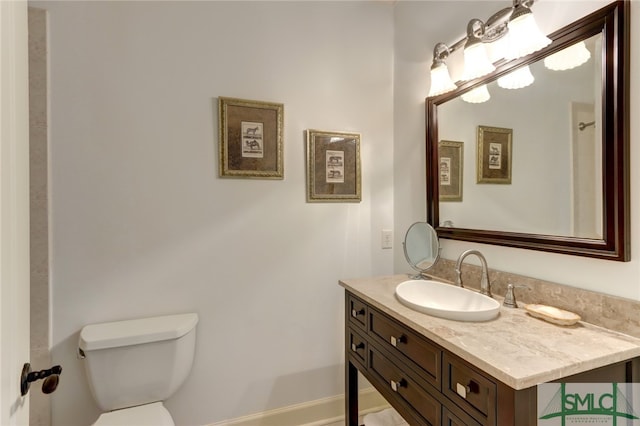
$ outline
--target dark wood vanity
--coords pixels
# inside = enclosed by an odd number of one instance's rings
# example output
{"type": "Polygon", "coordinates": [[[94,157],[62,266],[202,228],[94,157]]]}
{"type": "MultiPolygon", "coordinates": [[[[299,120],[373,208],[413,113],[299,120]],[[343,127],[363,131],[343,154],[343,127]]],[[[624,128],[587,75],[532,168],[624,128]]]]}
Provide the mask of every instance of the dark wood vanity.
{"type": "MultiPolygon", "coordinates": [[[[345,308],[346,396],[346,425],[358,426],[358,371],[372,384],[389,403],[411,425],[461,425],[533,426],[537,424],[537,386],[517,390],[513,388],[434,342],[426,336],[378,309],[352,293],[347,288],[345,308]]],[[[557,381],[590,383],[629,382],[638,381],[638,365],[637,357],[570,376],[557,381]]],[[[500,351],[501,347],[494,347],[495,351],[500,351]]]]}

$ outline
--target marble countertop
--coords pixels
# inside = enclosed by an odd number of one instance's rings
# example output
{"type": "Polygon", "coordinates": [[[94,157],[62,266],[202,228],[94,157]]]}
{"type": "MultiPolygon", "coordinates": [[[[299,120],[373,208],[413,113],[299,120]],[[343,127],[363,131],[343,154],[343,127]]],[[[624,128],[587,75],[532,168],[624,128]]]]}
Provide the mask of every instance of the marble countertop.
{"type": "MultiPolygon", "coordinates": [[[[532,317],[522,308],[513,309],[501,306],[499,318],[485,322],[462,322],[439,318],[415,311],[401,304],[395,296],[395,288],[399,283],[408,279],[407,275],[340,280],[340,285],[378,309],[410,327],[441,346],[516,390],[524,389],[535,385],[640,356],[640,339],[583,322],[570,326],[559,326],[532,317]]],[[[501,302],[502,298],[494,297],[501,302]]]]}

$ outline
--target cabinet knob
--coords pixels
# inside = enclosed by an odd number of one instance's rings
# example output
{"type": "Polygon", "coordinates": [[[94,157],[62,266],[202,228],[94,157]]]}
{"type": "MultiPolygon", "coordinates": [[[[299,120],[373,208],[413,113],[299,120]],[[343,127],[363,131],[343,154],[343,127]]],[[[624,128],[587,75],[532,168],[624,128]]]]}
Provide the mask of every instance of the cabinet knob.
{"type": "Polygon", "coordinates": [[[479,393],[479,384],[472,380],[471,379],[467,385],[463,385],[459,383],[456,383],[456,393],[461,396],[461,397],[466,399],[467,394],[478,393],[479,393]]]}
{"type": "Polygon", "coordinates": [[[351,350],[355,352],[359,349],[363,349],[365,345],[364,346],[364,342],[361,342],[357,344],[353,343],[351,345],[351,350]]]}
{"type": "Polygon", "coordinates": [[[365,309],[363,308],[359,310],[353,309],[352,308],[351,315],[354,317],[356,317],[360,315],[364,315],[365,313],[365,309]]]}
{"type": "Polygon", "coordinates": [[[390,380],[390,384],[393,391],[396,392],[402,387],[406,387],[406,382],[404,379],[400,379],[399,381],[390,380]]]}
{"type": "Polygon", "coordinates": [[[406,336],[403,334],[398,337],[392,335],[391,337],[390,335],[390,343],[395,347],[397,347],[397,344],[400,343],[406,343],[406,336]]]}

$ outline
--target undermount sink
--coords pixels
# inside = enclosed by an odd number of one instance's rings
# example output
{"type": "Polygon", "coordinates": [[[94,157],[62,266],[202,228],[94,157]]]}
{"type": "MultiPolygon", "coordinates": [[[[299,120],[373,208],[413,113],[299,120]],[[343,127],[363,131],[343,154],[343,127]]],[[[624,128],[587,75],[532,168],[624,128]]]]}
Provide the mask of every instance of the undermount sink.
{"type": "Polygon", "coordinates": [[[500,308],[499,302],[487,296],[465,288],[430,280],[411,280],[400,283],[396,288],[395,293],[400,302],[412,309],[438,317],[461,321],[488,321],[498,316],[500,308]]]}

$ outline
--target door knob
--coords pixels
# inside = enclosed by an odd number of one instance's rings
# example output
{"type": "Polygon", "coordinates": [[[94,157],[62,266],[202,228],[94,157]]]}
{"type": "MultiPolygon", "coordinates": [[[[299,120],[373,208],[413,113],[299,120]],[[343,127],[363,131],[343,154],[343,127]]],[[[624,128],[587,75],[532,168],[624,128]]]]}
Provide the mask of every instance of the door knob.
{"type": "Polygon", "coordinates": [[[56,390],[59,382],[59,376],[62,372],[62,368],[59,364],[49,369],[33,372],[29,363],[24,363],[21,375],[21,395],[24,396],[28,393],[31,383],[38,380],[43,379],[42,391],[46,394],[50,394],[56,390]]]}

